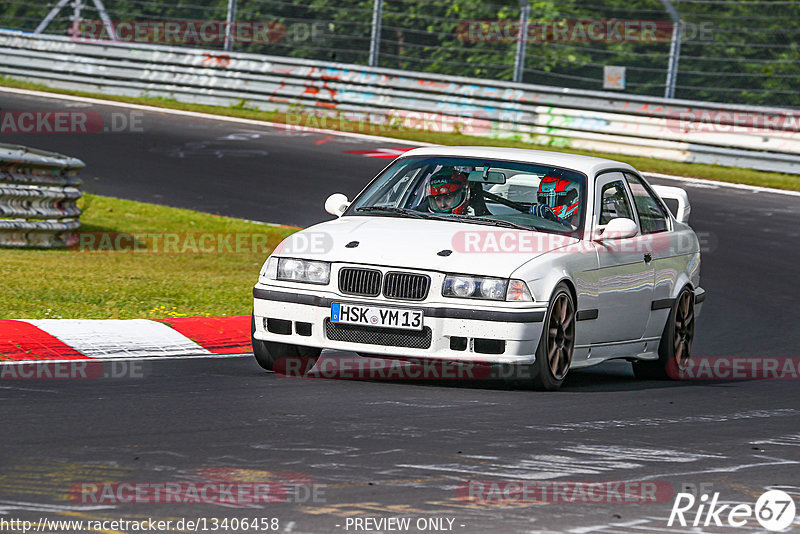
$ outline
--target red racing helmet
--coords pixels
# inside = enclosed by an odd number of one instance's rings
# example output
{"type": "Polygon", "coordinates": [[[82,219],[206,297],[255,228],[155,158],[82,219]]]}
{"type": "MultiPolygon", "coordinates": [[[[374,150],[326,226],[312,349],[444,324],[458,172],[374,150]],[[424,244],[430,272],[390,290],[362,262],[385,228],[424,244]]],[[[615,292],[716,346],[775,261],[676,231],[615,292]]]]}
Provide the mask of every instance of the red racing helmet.
{"type": "Polygon", "coordinates": [[[437,172],[431,176],[427,185],[425,193],[428,200],[430,211],[437,213],[466,214],[469,194],[467,175],[451,168],[446,168],[437,172]]]}
{"type": "Polygon", "coordinates": [[[579,188],[577,184],[569,180],[552,176],[544,176],[540,182],[537,194],[538,203],[547,205],[555,215],[562,219],[567,219],[573,216],[578,211],[579,205],[579,188]]]}

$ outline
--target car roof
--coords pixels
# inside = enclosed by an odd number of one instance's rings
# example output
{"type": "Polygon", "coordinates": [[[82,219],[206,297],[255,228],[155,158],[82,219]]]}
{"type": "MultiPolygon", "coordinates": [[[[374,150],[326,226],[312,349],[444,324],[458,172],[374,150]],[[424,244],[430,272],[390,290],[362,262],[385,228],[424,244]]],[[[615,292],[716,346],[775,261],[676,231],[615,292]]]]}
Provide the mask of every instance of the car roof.
{"type": "Polygon", "coordinates": [[[575,170],[582,172],[590,177],[603,170],[612,168],[636,171],[632,166],[615,160],[558,152],[530,149],[482,146],[431,146],[413,149],[404,153],[401,158],[416,156],[443,156],[466,157],[488,158],[545,165],[575,170]]]}

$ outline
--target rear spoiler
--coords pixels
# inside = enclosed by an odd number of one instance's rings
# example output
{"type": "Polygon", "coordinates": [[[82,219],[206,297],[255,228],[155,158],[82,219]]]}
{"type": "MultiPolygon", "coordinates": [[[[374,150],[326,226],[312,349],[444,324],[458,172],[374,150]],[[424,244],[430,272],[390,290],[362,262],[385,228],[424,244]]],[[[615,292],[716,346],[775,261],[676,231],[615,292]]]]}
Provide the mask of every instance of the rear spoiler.
{"type": "Polygon", "coordinates": [[[676,219],[677,220],[682,223],[688,223],[689,216],[691,212],[691,206],[686,191],[677,187],[658,185],[652,185],[652,189],[663,199],[671,199],[676,200],[678,204],[677,213],[674,214],[676,219]]]}

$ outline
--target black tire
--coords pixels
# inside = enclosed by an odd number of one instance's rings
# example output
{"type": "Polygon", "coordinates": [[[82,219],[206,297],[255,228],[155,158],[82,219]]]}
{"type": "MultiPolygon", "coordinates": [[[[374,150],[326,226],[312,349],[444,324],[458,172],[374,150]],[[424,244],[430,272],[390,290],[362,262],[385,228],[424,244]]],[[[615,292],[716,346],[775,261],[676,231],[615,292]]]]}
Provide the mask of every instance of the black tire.
{"type": "Polygon", "coordinates": [[[562,385],[568,373],[574,352],[575,334],[575,303],[571,292],[565,283],[560,283],[553,291],[545,318],[542,333],[536,352],[536,358],[534,362],[525,367],[529,377],[525,380],[528,386],[538,390],[553,391],[558,390],[562,385]]]}
{"type": "MultiPolygon", "coordinates": [[[[253,335],[255,331],[255,322],[254,315],[251,319],[251,340],[254,356],[258,364],[265,370],[279,372],[283,369],[286,369],[285,360],[292,358],[303,358],[311,360],[315,360],[321,354],[321,349],[317,348],[293,345],[275,342],[269,342],[256,339],[253,335]]],[[[310,361],[303,365],[303,369],[307,370],[313,367],[314,362],[310,361]]]]}
{"type": "Polygon", "coordinates": [[[682,370],[686,368],[691,357],[691,347],[693,342],[695,321],[694,306],[694,295],[690,288],[684,286],[672,306],[659,345],[659,359],[650,361],[638,361],[632,363],[634,374],[638,379],[653,380],[679,379],[682,370]]]}

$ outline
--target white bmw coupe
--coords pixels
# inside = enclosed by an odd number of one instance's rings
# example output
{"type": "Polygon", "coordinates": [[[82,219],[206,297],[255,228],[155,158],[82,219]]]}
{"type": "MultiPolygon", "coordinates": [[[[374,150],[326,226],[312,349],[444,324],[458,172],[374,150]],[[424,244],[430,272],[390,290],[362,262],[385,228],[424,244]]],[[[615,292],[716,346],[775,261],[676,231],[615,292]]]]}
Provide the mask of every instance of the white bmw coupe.
{"type": "Polygon", "coordinates": [[[316,358],[325,347],[379,358],[479,362],[522,370],[529,386],[547,390],[559,389],[569,370],[613,359],[629,360],[639,378],[666,378],[688,365],[696,321],[706,292],[699,286],[700,254],[697,236],[687,224],[690,208],[686,193],[678,188],[650,185],[632,166],[611,160],[534,150],[481,147],[429,147],[410,150],[387,166],[352,202],[341,194],[330,195],[324,208],[338,219],[311,226],[285,239],[265,262],[254,290],[252,341],[255,358],[268,371],[282,358],[316,358]]]}

